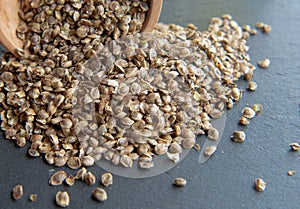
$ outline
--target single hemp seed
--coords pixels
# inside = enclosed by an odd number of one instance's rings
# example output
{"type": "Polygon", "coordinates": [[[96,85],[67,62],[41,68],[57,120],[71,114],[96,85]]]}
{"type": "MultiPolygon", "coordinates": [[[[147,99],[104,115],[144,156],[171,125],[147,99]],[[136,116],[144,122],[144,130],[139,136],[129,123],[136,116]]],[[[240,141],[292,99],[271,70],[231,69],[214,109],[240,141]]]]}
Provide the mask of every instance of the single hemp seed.
{"type": "Polygon", "coordinates": [[[215,150],[216,152],[217,147],[214,145],[213,145],[206,147],[204,150],[204,155],[208,156],[212,156],[210,155],[214,154],[215,150]]]}
{"type": "Polygon", "coordinates": [[[101,202],[107,200],[108,196],[107,198],[107,194],[106,192],[103,188],[97,187],[99,188],[94,189],[92,193],[93,193],[93,197],[97,200],[101,202]]]}
{"type": "Polygon", "coordinates": [[[296,170],[290,170],[287,172],[288,176],[291,176],[296,174],[296,170]]]}
{"type": "Polygon", "coordinates": [[[16,200],[20,199],[23,195],[24,194],[23,187],[22,185],[16,185],[13,189],[12,191],[12,195],[15,200],[16,200]]]}
{"type": "Polygon", "coordinates": [[[68,193],[65,191],[58,191],[55,198],[56,200],[56,204],[62,207],[66,207],[69,206],[70,202],[70,198],[68,193]]]}
{"type": "Polygon", "coordinates": [[[257,178],[256,180],[255,178],[254,186],[257,191],[262,192],[265,190],[266,186],[266,182],[261,178],[257,178]]]}
{"type": "Polygon", "coordinates": [[[232,141],[241,143],[245,141],[246,135],[244,131],[234,131],[231,137],[232,141]]]}
{"type": "Polygon", "coordinates": [[[247,118],[250,119],[254,118],[256,114],[256,113],[253,109],[249,107],[245,107],[242,111],[242,115],[247,118]]]}
{"type": "Polygon", "coordinates": [[[106,187],[107,187],[112,184],[113,184],[113,177],[111,173],[104,173],[103,175],[102,173],[101,179],[101,183],[106,187]]]}
{"type": "Polygon", "coordinates": [[[262,68],[267,69],[269,66],[271,62],[270,61],[268,58],[264,58],[263,60],[258,61],[258,66],[262,68]]]}
{"type": "Polygon", "coordinates": [[[173,185],[179,187],[184,187],[186,184],[186,180],[184,178],[178,177],[173,180],[173,185]]]}
{"type": "Polygon", "coordinates": [[[37,199],[37,194],[32,194],[29,196],[29,200],[32,202],[35,202],[37,199]]]}
{"type": "Polygon", "coordinates": [[[295,143],[291,143],[290,146],[291,150],[294,151],[299,151],[300,149],[300,145],[298,143],[294,142],[295,143]]]}

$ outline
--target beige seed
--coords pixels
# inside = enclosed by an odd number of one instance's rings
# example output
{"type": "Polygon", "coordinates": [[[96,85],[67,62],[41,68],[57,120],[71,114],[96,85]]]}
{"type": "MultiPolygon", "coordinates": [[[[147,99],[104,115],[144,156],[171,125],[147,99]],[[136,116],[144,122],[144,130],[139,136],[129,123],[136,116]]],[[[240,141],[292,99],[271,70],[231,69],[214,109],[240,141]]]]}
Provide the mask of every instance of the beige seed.
{"type": "Polygon", "coordinates": [[[172,153],[168,152],[166,153],[168,158],[169,159],[175,163],[179,162],[180,158],[180,154],[178,153],[172,153]]]}
{"type": "Polygon", "coordinates": [[[112,184],[113,184],[113,177],[111,173],[104,173],[103,175],[102,173],[101,179],[101,183],[106,187],[107,187],[112,184]]]}
{"type": "Polygon", "coordinates": [[[256,190],[260,192],[263,192],[265,190],[266,186],[266,182],[261,178],[256,178],[258,179],[255,179],[254,185],[256,190]]]}
{"type": "Polygon", "coordinates": [[[50,177],[49,184],[53,186],[57,186],[62,184],[65,179],[67,178],[67,173],[66,175],[65,171],[58,171],[56,172],[50,177]]]}
{"type": "Polygon", "coordinates": [[[262,29],[265,24],[261,22],[257,22],[255,26],[256,26],[257,29],[262,29]]]}
{"type": "Polygon", "coordinates": [[[298,143],[294,142],[295,143],[291,143],[290,146],[291,150],[294,151],[299,151],[300,149],[300,145],[298,143]]]}
{"type": "Polygon", "coordinates": [[[90,156],[85,156],[82,158],[82,162],[83,166],[87,166],[85,167],[92,166],[94,163],[94,158],[90,156]]]}
{"type": "Polygon", "coordinates": [[[270,33],[272,28],[271,27],[270,25],[264,24],[263,27],[264,28],[262,28],[264,33],[270,33]]]}
{"type": "Polygon", "coordinates": [[[248,89],[251,91],[255,91],[257,88],[257,83],[253,81],[249,81],[248,84],[248,89]]]}
{"type": "Polygon", "coordinates": [[[81,168],[81,169],[77,171],[75,178],[79,180],[84,180],[87,173],[87,169],[84,167],[81,168]]]}
{"type": "Polygon", "coordinates": [[[37,199],[37,194],[30,194],[29,199],[31,202],[35,202],[37,199]]]}
{"type": "Polygon", "coordinates": [[[291,176],[296,174],[296,170],[290,170],[287,172],[288,176],[291,176]]]}
{"type": "Polygon", "coordinates": [[[239,124],[244,125],[248,125],[250,122],[250,120],[243,116],[241,116],[239,120],[239,124]]]}
{"type": "Polygon", "coordinates": [[[173,180],[173,185],[179,187],[184,187],[186,184],[186,180],[184,178],[178,177],[173,180]]]}
{"type": "Polygon", "coordinates": [[[121,165],[122,165],[127,168],[131,168],[133,166],[133,162],[131,158],[132,157],[130,157],[127,155],[121,155],[120,161],[121,165]]]}
{"type": "Polygon", "coordinates": [[[214,140],[218,140],[219,138],[219,131],[217,129],[212,127],[212,129],[211,127],[208,131],[208,135],[206,136],[210,139],[214,140]]]}
{"type": "Polygon", "coordinates": [[[67,160],[67,164],[69,168],[74,169],[79,169],[77,168],[81,167],[81,161],[79,157],[71,157],[67,160]]]}
{"type": "Polygon", "coordinates": [[[242,115],[245,117],[249,119],[253,119],[251,118],[255,117],[256,113],[253,109],[249,107],[245,107],[242,111],[242,115]]]}
{"type": "Polygon", "coordinates": [[[56,204],[61,207],[65,207],[69,206],[70,202],[70,198],[68,193],[66,192],[68,191],[58,191],[55,198],[56,200],[56,204]]]}
{"type": "Polygon", "coordinates": [[[69,186],[73,186],[75,182],[76,177],[72,175],[68,176],[65,180],[66,184],[69,186]]]}
{"type": "Polygon", "coordinates": [[[245,141],[246,135],[244,131],[234,131],[231,137],[232,141],[236,142],[240,142],[241,143],[245,141]]]}
{"type": "Polygon", "coordinates": [[[212,146],[207,146],[204,150],[204,155],[209,156],[213,155],[214,153],[217,149],[218,148],[214,145],[210,145],[212,146]]]}
{"type": "Polygon", "coordinates": [[[193,148],[197,151],[200,151],[201,147],[200,144],[195,144],[193,148]]]}
{"type": "Polygon", "coordinates": [[[262,68],[267,69],[268,68],[270,64],[270,60],[268,58],[264,58],[263,60],[258,61],[258,66],[262,68]]]}
{"type": "Polygon", "coordinates": [[[257,113],[255,114],[261,114],[263,110],[263,108],[261,104],[257,103],[256,103],[252,105],[252,109],[257,113]]]}
{"type": "Polygon", "coordinates": [[[16,185],[13,189],[12,191],[12,195],[15,200],[16,200],[20,199],[23,195],[24,194],[23,187],[22,185],[16,185]]]}
{"type": "Polygon", "coordinates": [[[93,197],[97,200],[102,202],[103,201],[107,200],[107,195],[106,191],[102,188],[99,187],[93,190],[93,197]]]}
{"type": "Polygon", "coordinates": [[[96,182],[96,178],[94,174],[90,172],[87,172],[84,178],[85,183],[89,185],[94,185],[96,182]]]}

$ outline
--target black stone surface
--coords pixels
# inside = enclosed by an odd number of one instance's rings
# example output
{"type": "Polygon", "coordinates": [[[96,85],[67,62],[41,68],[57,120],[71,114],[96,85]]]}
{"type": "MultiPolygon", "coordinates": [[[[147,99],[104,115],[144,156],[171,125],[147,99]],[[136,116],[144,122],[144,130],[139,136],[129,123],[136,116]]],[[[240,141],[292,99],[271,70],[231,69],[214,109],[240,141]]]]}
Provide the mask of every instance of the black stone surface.
{"type": "MultiPolygon", "coordinates": [[[[15,147],[14,143],[4,139],[1,134],[0,147],[1,158],[0,165],[0,209],[27,208],[33,209],[48,208],[56,208],[53,200],[57,190],[67,190],[71,197],[70,208],[154,209],[158,208],[167,209],[231,209],[235,208],[244,209],[292,209],[300,207],[300,153],[289,152],[289,143],[299,141],[300,131],[300,41],[299,37],[300,29],[300,0],[266,0],[262,1],[256,0],[249,1],[239,0],[165,0],[160,21],[166,23],[176,23],[182,25],[193,23],[202,30],[206,30],[210,17],[230,13],[241,24],[249,24],[253,26],[258,20],[272,25],[272,32],[268,35],[259,33],[249,40],[251,60],[255,63],[266,56],[271,59],[271,65],[269,69],[265,70],[257,68],[254,79],[258,84],[258,90],[253,93],[246,93],[244,98],[227,114],[227,120],[224,132],[217,151],[205,164],[199,164],[196,151],[192,151],[178,166],[158,176],[144,179],[133,179],[114,176],[114,184],[107,189],[108,200],[100,204],[91,198],[91,190],[100,184],[89,186],[77,181],[73,187],[62,186],[52,187],[47,184],[51,169],[58,170],[60,169],[47,165],[40,159],[31,159],[26,156],[26,148],[22,149],[15,147]],[[253,119],[247,128],[240,127],[237,123],[242,108],[247,104],[257,103],[261,103],[264,109],[262,115],[253,119]],[[238,129],[246,129],[247,139],[243,144],[232,143],[230,139],[231,132],[238,129]],[[14,185],[19,183],[24,185],[24,197],[17,201],[11,200],[11,191],[14,185]],[[262,193],[256,192],[253,188],[253,182],[256,177],[262,177],[267,183],[266,191],[262,193]],[[186,178],[187,182],[186,188],[176,188],[172,186],[172,179],[179,176],[186,178]],[[31,193],[35,193],[39,196],[36,202],[29,202],[28,197],[31,193]],[[288,169],[294,169],[299,171],[293,176],[287,176],[288,169]]],[[[104,170],[95,166],[89,169],[96,173],[98,178],[104,170]]],[[[64,168],[70,174],[75,172],[64,168]]]]}

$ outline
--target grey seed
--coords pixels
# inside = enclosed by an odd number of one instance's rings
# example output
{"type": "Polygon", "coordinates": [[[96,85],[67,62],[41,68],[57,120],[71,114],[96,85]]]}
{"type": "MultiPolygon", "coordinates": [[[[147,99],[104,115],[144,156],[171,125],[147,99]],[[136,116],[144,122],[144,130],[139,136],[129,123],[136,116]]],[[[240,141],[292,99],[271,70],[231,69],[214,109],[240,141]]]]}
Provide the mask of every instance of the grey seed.
{"type": "Polygon", "coordinates": [[[17,200],[21,198],[23,196],[24,192],[23,190],[24,190],[22,185],[16,185],[13,189],[12,191],[12,195],[15,200],[17,200]]]}
{"type": "Polygon", "coordinates": [[[184,187],[186,184],[186,180],[184,178],[178,177],[173,180],[173,185],[179,187],[184,187]]]}
{"type": "Polygon", "coordinates": [[[56,172],[50,177],[49,184],[53,186],[57,186],[62,184],[65,179],[67,178],[67,173],[66,175],[65,171],[58,171],[56,172]]]}
{"type": "Polygon", "coordinates": [[[65,207],[69,206],[70,202],[70,198],[68,193],[65,191],[58,191],[55,198],[56,200],[56,204],[61,207],[65,207]]]}
{"type": "Polygon", "coordinates": [[[214,154],[215,150],[216,152],[217,147],[214,145],[210,145],[212,146],[207,146],[204,150],[204,155],[208,156],[212,156],[210,155],[214,154]]]}
{"type": "Polygon", "coordinates": [[[102,202],[103,201],[107,200],[107,195],[106,191],[102,188],[99,187],[93,190],[93,197],[97,200],[102,202]]]}
{"type": "Polygon", "coordinates": [[[246,135],[244,131],[234,131],[231,137],[232,141],[236,142],[240,142],[240,143],[245,141],[246,135]]]}
{"type": "Polygon", "coordinates": [[[253,81],[249,81],[248,84],[248,89],[251,91],[255,91],[257,88],[257,83],[253,81]]]}

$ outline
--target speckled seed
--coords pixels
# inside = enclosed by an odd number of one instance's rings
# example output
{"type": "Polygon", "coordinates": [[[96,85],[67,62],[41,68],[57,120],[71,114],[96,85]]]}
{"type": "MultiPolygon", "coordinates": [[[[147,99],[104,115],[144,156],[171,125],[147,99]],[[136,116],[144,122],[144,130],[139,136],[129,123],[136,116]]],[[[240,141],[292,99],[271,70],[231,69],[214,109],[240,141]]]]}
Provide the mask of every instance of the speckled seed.
{"type": "Polygon", "coordinates": [[[256,113],[253,109],[249,107],[245,107],[242,111],[242,115],[247,118],[250,119],[254,117],[255,117],[256,113]]]}
{"type": "Polygon", "coordinates": [[[107,200],[107,195],[106,191],[102,188],[99,188],[99,187],[93,190],[93,197],[97,200],[102,202],[103,201],[107,200]]]}
{"type": "Polygon", "coordinates": [[[24,190],[22,185],[16,185],[13,189],[12,191],[12,195],[15,200],[17,200],[21,198],[23,196],[24,192],[23,190],[24,190]]]}
{"type": "Polygon", "coordinates": [[[35,202],[37,199],[37,195],[36,194],[32,194],[29,196],[29,200],[32,202],[35,202]]]}
{"type": "Polygon", "coordinates": [[[86,156],[82,157],[82,162],[83,166],[87,166],[85,167],[92,166],[94,163],[94,158],[90,156],[86,156]]]}
{"type": "Polygon", "coordinates": [[[184,187],[186,184],[186,180],[184,178],[178,177],[173,180],[173,185],[179,187],[184,187]]]}
{"type": "Polygon", "coordinates": [[[217,147],[214,145],[210,145],[212,146],[207,146],[204,150],[204,155],[208,156],[212,156],[210,155],[214,154],[215,150],[216,152],[217,147]]]}
{"type": "Polygon", "coordinates": [[[214,140],[218,140],[219,138],[219,131],[217,129],[212,127],[212,129],[211,127],[208,131],[208,135],[206,136],[210,139],[214,140]]]}
{"type": "Polygon", "coordinates": [[[113,177],[111,173],[104,173],[103,175],[102,173],[101,179],[101,183],[106,187],[107,187],[112,184],[113,184],[113,177]]]}
{"type": "Polygon", "coordinates": [[[96,178],[94,174],[90,172],[87,172],[84,178],[86,184],[90,185],[94,185],[96,182],[96,178]]]}
{"type": "Polygon", "coordinates": [[[55,198],[56,200],[56,204],[60,206],[61,207],[65,207],[69,206],[70,202],[70,198],[68,193],[65,191],[58,191],[55,198]]]}
{"type": "Polygon", "coordinates": [[[253,81],[249,81],[248,84],[248,90],[253,91],[255,91],[257,88],[257,83],[253,81]]]}
{"type": "Polygon", "coordinates": [[[65,179],[67,178],[67,173],[66,175],[65,171],[58,171],[56,172],[50,177],[49,184],[53,186],[57,186],[62,184],[65,179]]]}
{"type": "Polygon", "coordinates": [[[86,173],[87,175],[87,169],[83,167],[81,169],[77,171],[75,178],[77,179],[84,180],[85,178],[86,173]]]}
{"type": "Polygon", "coordinates": [[[268,68],[270,64],[270,60],[268,58],[264,58],[263,60],[258,61],[258,66],[262,68],[267,69],[268,68]]]}
{"type": "Polygon", "coordinates": [[[300,145],[299,144],[294,142],[295,143],[291,143],[290,146],[291,150],[294,151],[299,151],[300,149],[300,145]]]}
{"type": "Polygon", "coordinates": [[[246,135],[244,131],[234,131],[231,137],[232,141],[236,142],[240,142],[240,143],[245,141],[246,135]]]}
{"type": "Polygon", "coordinates": [[[256,190],[260,192],[263,192],[265,190],[266,186],[266,182],[261,178],[256,178],[258,179],[255,179],[254,185],[256,190]]]}

